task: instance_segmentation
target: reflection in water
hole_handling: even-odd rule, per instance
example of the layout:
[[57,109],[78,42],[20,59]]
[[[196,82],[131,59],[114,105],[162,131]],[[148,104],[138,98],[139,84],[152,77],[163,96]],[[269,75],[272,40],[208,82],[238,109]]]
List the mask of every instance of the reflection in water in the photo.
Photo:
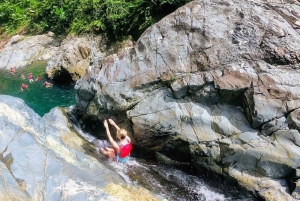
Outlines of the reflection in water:
[[[15,75],[11,74],[9,69],[0,69],[0,94],[10,95],[16,97],[23,99],[27,105],[40,115],[42,116],[53,108],[57,106],[67,107],[76,103],[75,96],[75,90],[73,85],[67,84],[59,84],[53,83],[53,87],[47,88],[43,85],[47,79],[45,75],[46,62],[41,63],[36,63],[25,68],[17,69]],[[28,77],[28,72],[31,72],[35,81],[32,83],[29,82]],[[27,84],[28,88],[23,90],[23,92],[20,88],[22,83]],[[41,80],[39,81],[35,79],[39,76],[41,76]],[[20,78],[23,73],[25,79]]]

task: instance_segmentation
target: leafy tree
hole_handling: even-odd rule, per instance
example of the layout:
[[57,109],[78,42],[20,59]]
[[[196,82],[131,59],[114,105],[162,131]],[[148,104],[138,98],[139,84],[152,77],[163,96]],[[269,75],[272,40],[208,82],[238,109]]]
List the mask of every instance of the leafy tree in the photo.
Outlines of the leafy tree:
[[44,33],[48,31],[52,31],[57,34],[67,34],[72,33],[79,34],[92,32],[96,34],[103,34],[112,40],[122,40],[130,36],[136,39],[143,33],[145,29],[186,3],[191,0],[2,0],[0,3],[0,33],[4,32],[9,34],[13,34],[17,33],[21,30],[25,30],[27,33],[36,34]]

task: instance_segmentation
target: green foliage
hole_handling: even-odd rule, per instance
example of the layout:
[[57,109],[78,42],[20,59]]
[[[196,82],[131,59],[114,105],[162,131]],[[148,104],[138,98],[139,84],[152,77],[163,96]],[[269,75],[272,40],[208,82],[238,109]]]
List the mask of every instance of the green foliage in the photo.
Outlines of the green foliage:
[[3,29],[9,34],[14,32],[14,31],[19,29],[25,26],[29,23],[27,16],[28,11],[27,8],[29,2],[28,0],[18,1],[14,1],[4,0],[0,5],[0,21],[1,29]]
[[179,78],[175,75],[173,75],[170,79],[170,81],[175,81]]
[[29,33],[35,34],[38,33],[44,33],[48,31],[52,31],[57,34],[64,34],[73,33],[77,34],[91,32],[98,34],[103,34],[113,40],[122,40],[130,36],[136,39],[143,33],[145,29],[158,21],[163,17],[174,11],[174,10],[190,1],[191,0],[42,0],[2,0],[0,3],[0,23],[2,31],[11,34],[17,33],[20,28],[25,29]]

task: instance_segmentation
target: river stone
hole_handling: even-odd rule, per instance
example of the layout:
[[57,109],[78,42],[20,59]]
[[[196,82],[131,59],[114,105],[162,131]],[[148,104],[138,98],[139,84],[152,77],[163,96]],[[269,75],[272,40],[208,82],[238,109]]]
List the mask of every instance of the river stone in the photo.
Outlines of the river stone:
[[300,200],[300,180],[298,179],[296,183],[296,188],[292,194],[292,195],[295,199]]
[[287,118],[287,121],[290,126],[291,127],[295,129],[300,130],[300,109],[296,109],[296,110],[290,113]]
[[16,68],[16,69],[24,67],[30,64],[35,61],[40,60],[49,60],[50,58],[55,52],[59,43],[56,39],[51,37],[48,35],[26,36],[16,35],[15,34],[5,46],[4,48],[0,53],[0,69],[9,69],[12,67]]
[[288,187],[286,181],[282,179],[283,180],[276,180],[270,179],[266,177],[260,177],[255,175],[249,174],[233,167],[232,169],[231,167],[229,173],[232,177],[237,178],[238,182],[243,184],[244,187],[250,191],[254,191],[261,192],[262,196],[266,199],[264,200],[272,201],[279,200],[294,201],[294,199],[289,195],[288,191]]
[[268,136],[272,135],[275,131],[280,130],[288,130],[288,128],[287,121],[285,117],[280,117],[282,118],[275,119],[269,122],[268,122],[262,126],[261,131],[261,132],[263,135]]
[[300,169],[299,168],[295,170],[294,178],[299,179],[300,177]]
[[4,163],[1,162],[0,165],[1,174],[0,183],[0,200],[7,200],[24,201],[31,200],[30,196],[25,192],[23,190],[18,182],[11,174],[11,173],[4,164]]
[[[92,152],[87,149],[90,144],[77,134],[71,127],[71,123],[65,114],[66,110],[56,107],[42,117],[42,118],[26,105],[23,100],[9,96],[4,95],[0,95],[0,169],[1,173],[0,180],[0,200],[18,200],[22,201],[41,200],[67,200],[71,201],[94,200],[116,200],[120,192],[124,192],[128,198],[141,200],[146,199],[143,195],[135,195],[134,190],[131,191],[123,186],[125,182],[118,174],[107,168],[92,156]],[[149,193],[144,196],[149,196],[152,200],[159,200]],[[118,186],[118,193],[113,190]]]

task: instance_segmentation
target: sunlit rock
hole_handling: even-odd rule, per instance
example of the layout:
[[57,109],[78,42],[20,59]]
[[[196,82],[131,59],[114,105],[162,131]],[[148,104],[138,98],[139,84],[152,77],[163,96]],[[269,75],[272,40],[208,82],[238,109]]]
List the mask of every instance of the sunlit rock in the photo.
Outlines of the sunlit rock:
[[12,67],[16,68],[16,69],[24,67],[36,61],[41,60],[49,60],[56,51],[60,43],[54,38],[48,35],[26,36],[14,35],[10,40],[5,46],[3,50],[0,51],[0,69],[9,69]]
[[[126,192],[126,196],[138,200],[146,200],[150,196],[154,200],[159,200],[153,195],[144,189],[137,186],[140,190],[135,190],[125,186],[125,181],[115,172],[109,169],[102,164],[94,157],[91,145],[80,136],[72,129],[71,124],[65,114],[65,110],[61,108],[54,108],[42,118],[26,105],[23,100],[9,96],[1,95],[0,98],[0,173],[0,200],[30,201],[35,200],[71,200],[75,201],[90,200],[112,200],[119,199],[119,192]],[[118,186],[118,192],[112,190],[113,186]],[[134,191],[145,192],[142,196]]]
[[[300,51],[300,32],[296,22],[300,20],[298,13],[300,7],[298,1],[263,1],[213,0],[211,1],[193,1],[182,7],[147,29],[132,48],[126,49],[119,55],[110,55],[91,67],[88,71],[76,84],[77,94],[76,113],[83,118],[95,117],[101,122],[103,113],[107,114],[126,113],[134,131],[134,136],[139,146],[165,155],[171,159],[190,164],[199,170],[203,167],[234,179],[240,184],[254,191],[267,200],[291,200],[294,183],[291,187],[282,181],[286,181],[292,184],[295,178],[291,175],[300,165],[299,133],[295,114],[300,105]],[[241,179],[244,174],[250,177]]]

